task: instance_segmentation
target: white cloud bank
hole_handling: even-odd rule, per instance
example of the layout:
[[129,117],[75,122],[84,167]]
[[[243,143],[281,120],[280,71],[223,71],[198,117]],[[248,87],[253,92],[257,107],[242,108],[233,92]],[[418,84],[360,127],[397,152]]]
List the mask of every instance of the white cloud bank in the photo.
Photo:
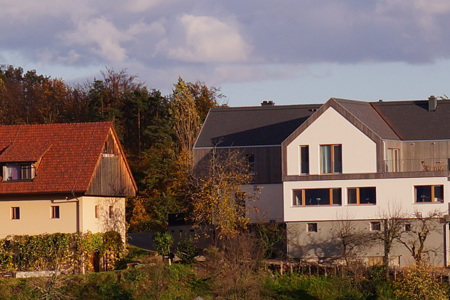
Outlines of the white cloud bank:
[[118,69],[127,68],[130,73],[135,73],[156,86],[165,82],[174,82],[179,75],[191,80],[201,80],[220,85],[225,82],[272,79],[297,76],[304,66],[317,63],[358,64],[384,62],[404,62],[410,64],[422,64],[450,58],[450,3],[446,0],[378,0],[374,1],[332,0],[311,1],[307,0],[248,0],[244,1],[230,0],[214,1],[202,0],[146,0],[112,1],[24,0],[20,1],[0,0],[0,62],[20,66],[25,64],[20,61],[9,61],[10,57],[21,57],[28,62],[52,64],[59,69],[83,68],[91,70],[94,65],[100,70],[106,66]]

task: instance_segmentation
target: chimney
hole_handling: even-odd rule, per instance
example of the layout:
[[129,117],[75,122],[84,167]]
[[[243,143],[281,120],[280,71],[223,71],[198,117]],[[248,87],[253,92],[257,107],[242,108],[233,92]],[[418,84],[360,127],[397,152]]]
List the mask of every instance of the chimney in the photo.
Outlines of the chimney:
[[437,98],[433,95],[428,98],[428,111],[435,111],[437,107]]
[[264,100],[261,104],[261,106],[274,106],[275,104],[274,102],[270,100],[271,101]]

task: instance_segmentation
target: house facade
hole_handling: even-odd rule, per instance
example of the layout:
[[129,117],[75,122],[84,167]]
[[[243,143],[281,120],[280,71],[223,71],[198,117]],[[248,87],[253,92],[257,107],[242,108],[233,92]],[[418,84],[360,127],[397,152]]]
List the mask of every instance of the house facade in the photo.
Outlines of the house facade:
[[137,188],[112,123],[104,122],[102,123],[88,123],[0,126],[0,239],[10,235],[31,235],[47,233],[102,232],[113,230],[119,232],[125,239],[125,197],[135,195]]
[[[280,156],[271,156],[267,147],[257,148],[266,153],[254,157],[255,172],[272,172],[264,165],[279,162],[281,170],[281,179],[277,186],[283,190],[270,189],[266,192],[263,183],[261,194],[263,201],[259,204],[269,212],[267,216],[278,222],[281,217],[287,228],[287,256],[305,259],[316,259],[337,258],[342,256],[342,245],[339,240],[340,229],[347,227],[361,235],[374,236],[381,230],[384,218],[393,217],[402,219],[406,236],[418,226],[414,216],[444,215],[448,213],[450,187],[449,183],[450,133],[450,101],[438,101],[434,98],[424,101],[393,101],[372,103],[332,98],[322,105],[313,108],[301,105],[295,107],[300,111],[309,111],[310,115],[296,116],[297,123],[287,136],[280,136]],[[423,254],[431,265],[448,266],[449,243],[448,224],[436,218],[433,225],[433,231],[428,235]],[[372,241],[359,245],[355,255],[373,264],[381,261],[384,251],[381,243]],[[413,263],[411,252],[400,241],[395,243],[390,255],[392,263],[403,266]],[[251,134],[251,140],[268,139],[267,134],[276,134],[266,130],[243,131]],[[282,204],[282,213],[275,217],[269,208]],[[279,113],[290,111],[293,107],[279,106]],[[222,138],[221,131],[211,135],[217,140]],[[209,130],[214,127],[207,119],[205,123]],[[261,111],[267,108],[263,106],[253,109]],[[239,133],[232,133],[229,137],[237,137]],[[406,243],[415,244],[414,240],[409,239]],[[260,184],[255,175],[255,184]],[[268,122],[275,120],[267,117]]]

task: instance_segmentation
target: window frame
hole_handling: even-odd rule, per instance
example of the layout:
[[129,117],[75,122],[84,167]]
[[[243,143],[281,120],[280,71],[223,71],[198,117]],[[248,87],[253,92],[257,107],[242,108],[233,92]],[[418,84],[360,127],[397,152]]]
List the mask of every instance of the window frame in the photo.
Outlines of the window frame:
[[109,219],[112,219],[114,216],[113,206],[111,205],[110,204],[108,211],[108,215]]
[[[343,167],[342,156],[342,144],[321,144],[320,147],[320,173],[323,174],[341,174],[342,172]],[[325,173],[324,152],[325,147],[329,147],[330,149],[330,153],[329,162],[328,161],[328,157],[326,157],[327,161],[327,165],[329,164],[329,167],[330,171]],[[336,154],[336,148],[340,148],[340,152],[339,159],[337,159]]]
[[97,220],[99,217],[99,211],[100,213],[99,209],[99,205],[95,205],[94,210],[94,215]]
[[300,156],[299,154],[300,160],[300,174],[303,175],[309,175],[310,171],[309,160],[310,162],[309,149],[309,145],[301,145],[299,146]]
[[246,155],[246,159],[248,167],[248,174],[250,175],[254,175],[256,174],[255,167],[255,154],[251,153],[247,154]]
[[370,231],[381,231],[381,222],[379,221],[371,221],[370,224]]
[[[334,188],[322,188],[300,189],[294,189],[293,192],[293,199],[292,206],[295,207],[312,207],[333,206],[342,206],[342,188],[338,188],[332,187]],[[307,191],[311,191],[313,190],[328,190],[328,192],[329,200],[327,204],[307,204],[306,201],[306,193]],[[340,203],[334,203],[335,197],[335,191],[339,191],[340,199]],[[301,198],[297,197],[298,193],[301,193]],[[300,199],[300,201],[297,200]]]
[[[2,166],[2,173],[3,179],[1,180],[5,182],[12,181],[30,181],[34,179],[36,174],[35,173],[35,169],[34,165],[31,161],[30,163],[7,163]],[[13,179],[13,171],[14,169],[17,177],[18,178]]]
[[[421,204],[440,204],[444,203],[444,185],[440,184],[437,184],[433,185],[414,185],[414,203]],[[417,190],[418,187],[430,187],[430,201],[418,201],[418,197]],[[436,192],[435,188],[441,188],[442,198],[438,198],[438,200],[435,200]]]
[[412,227],[411,223],[405,223],[404,226],[403,231],[406,232],[410,232],[412,231]]
[[388,148],[387,151],[387,172],[400,172],[400,149],[398,148]]
[[51,208],[51,219],[60,219],[60,206],[58,205],[52,205]]
[[318,223],[316,222],[310,222],[306,223],[306,230],[308,233],[313,232],[318,232]]
[[20,207],[14,206],[16,207],[11,207],[11,220],[20,220]]
[[[369,187],[347,187],[347,205],[370,205],[372,206],[377,204],[376,186],[371,186]],[[373,203],[361,203],[361,189],[374,189],[375,193],[375,202]],[[350,190],[356,190],[356,203],[350,203]]]

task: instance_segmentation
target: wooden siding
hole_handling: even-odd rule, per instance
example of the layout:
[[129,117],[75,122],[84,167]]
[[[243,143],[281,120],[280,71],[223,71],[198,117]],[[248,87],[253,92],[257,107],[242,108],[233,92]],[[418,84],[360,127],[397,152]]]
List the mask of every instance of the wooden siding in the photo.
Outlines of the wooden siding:
[[[238,151],[243,155],[253,154],[255,159],[255,174],[253,177],[252,183],[257,184],[264,184],[281,183],[281,146],[270,146],[268,147],[253,147],[231,148],[216,148],[216,151],[224,152],[227,151]],[[203,174],[209,162],[209,155],[213,149],[211,148],[202,148],[200,149],[194,149],[194,172],[199,176]]]
[[135,196],[136,192],[133,180],[121,151],[114,137],[110,134],[105,143],[104,149],[97,163],[95,173],[92,179],[87,192],[86,195],[101,196],[118,196],[122,197],[127,196]]

